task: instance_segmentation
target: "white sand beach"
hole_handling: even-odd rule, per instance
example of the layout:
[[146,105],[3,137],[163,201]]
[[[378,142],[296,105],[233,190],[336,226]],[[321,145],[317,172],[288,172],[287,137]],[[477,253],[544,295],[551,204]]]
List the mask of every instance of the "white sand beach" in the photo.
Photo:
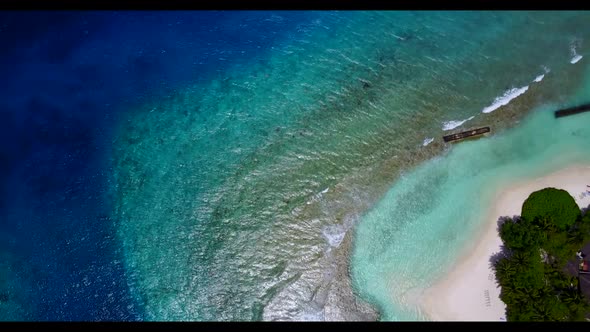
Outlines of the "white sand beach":
[[500,249],[501,242],[497,230],[497,220],[502,216],[520,215],[523,202],[532,192],[548,187],[553,187],[566,190],[573,196],[580,207],[585,208],[590,205],[590,194],[585,194],[590,188],[590,165],[578,165],[565,168],[553,173],[534,179],[512,184],[508,187],[503,188],[496,193],[493,205],[489,209],[486,218],[485,226],[482,226],[481,232],[464,252],[451,271],[424,292],[419,305],[430,320],[439,321],[505,321],[505,304],[499,299],[500,289],[496,286],[494,273],[489,264],[489,258]]

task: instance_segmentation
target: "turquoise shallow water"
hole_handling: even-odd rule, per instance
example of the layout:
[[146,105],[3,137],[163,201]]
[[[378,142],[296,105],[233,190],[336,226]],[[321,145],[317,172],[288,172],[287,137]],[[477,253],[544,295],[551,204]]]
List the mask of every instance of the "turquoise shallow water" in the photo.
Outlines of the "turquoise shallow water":
[[[452,150],[451,156],[432,159],[414,173],[405,173],[376,208],[359,220],[360,216],[386,193],[399,174],[447,150],[439,138],[447,129],[468,118],[463,127],[491,123],[496,131],[512,125],[532,108],[569,99],[583,76],[578,69],[586,66],[587,57],[571,65],[572,49],[584,56],[590,31],[579,31],[588,18],[588,13],[562,12],[318,12],[269,47],[268,52],[225,70],[212,80],[179,88],[173,96],[148,103],[124,115],[113,148],[114,216],[123,248],[130,289],[149,320],[302,320],[347,319],[326,309],[330,305],[345,307],[353,304],[333,298],[338,267],[348,264],[346,250],[341,248],[354,225],[358,224],[351,270],[358,293],[382,310],[385,319],[417,318],[418,314],[407,313],[402,300],[388,297],[391,289],[410,289],[428,277],[417,270],[408,275],[414,253],[429,249],[414,242],[421,227],[429,228],[428,238],[436,242],[440,233],[454,241],[443,241],[450,258],[465,237],[451,229],[464,225],[475,227],[477,218],[459,214],[463,210],[476,211],[473,201],[458,206],[430,189],[443,187],[454,196],[465,188],[474,188],[497,176],[493,168],[514,158],[531,159],[544,144],[533,141],[512,150],[499,149],[510,142],[502,134],[485,142],[467,143]],[[507,106],[485,114],[480,111],[499,102],[495,99],[525,87],[526,92]],[[462,169],[461,159],[488,173],[456,174],[451,169]],[[482,144],[487,150],[481,157],[473,158],[473,144]],[[431,225],[430,217],[444,212],[453,217]],[[535,128],[555,125],[540,114]],[[287,12],[268,18],[279,22]],[[532,81],[541,74],[546,76],[539,82]],[[423,147],[428,138],[435,140]]]
[[[495,190],[514,181],[534,178],[573,164],[590,164],[590,114],[586,113],[566,118],[554,119],[553,111],[559,107],[550,103],[533,111],[520,126],[493,137],[459,144],[443,156],[432,159],[401,177],[376,206],[362,218],[356,229],[354,254],[352,258],[352,275],[356,286],[363,295],[381,308],[384,320],[408,320],[425,319],[414,301],[420,292],[446,272],[468,241],[472,241],[474,233],[485,221],[483,212],[491,203]],[[590,79],[580,90],[572,94],[570,101],[574,106],[583,100],[590,100]]]

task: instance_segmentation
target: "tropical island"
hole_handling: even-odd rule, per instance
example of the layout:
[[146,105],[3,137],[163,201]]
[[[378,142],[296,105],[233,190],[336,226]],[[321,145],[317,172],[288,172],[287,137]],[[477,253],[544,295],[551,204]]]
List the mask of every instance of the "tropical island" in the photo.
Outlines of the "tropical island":
[[497,282],[501,289],[500,298],[506,305],[506,320],[511,321],[586,321],[590,316],[590,288],[586,288],[590,278],[590,274],[586,274],[587,266],[584,251],[590,248],[590,245],[584,246],[590,242],[590,211],[581,211],[574,199],[567,191],[550,187],[532,193],[523,204],[521,215],[511,218],[505,217],[500,220],[499,232],[503,243],[502,251],[492,258]]

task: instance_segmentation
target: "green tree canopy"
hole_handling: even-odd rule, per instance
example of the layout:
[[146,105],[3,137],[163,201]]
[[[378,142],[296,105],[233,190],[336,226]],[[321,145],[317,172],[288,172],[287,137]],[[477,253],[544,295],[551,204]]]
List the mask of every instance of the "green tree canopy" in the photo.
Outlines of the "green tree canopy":
[[523,219],[522,219],[517,222],[508,219],[500,228],[500,235],[504,243],[509,249],[528,250],[539,247],[544,241],[544,232],[537,226]]
[[575,201],[567,191],[554,188],[545,188],[531,194],[523,204],[521,217],[531,222],[540,218],[549,218],[555,225],[558,229],[563,230],[574,224],[580,215],[580,210]]
[[590,212],[586,212],[583,218],[575,201],[566,191],[553,188],[547,188],[531,194],[523,204],[522,216],[514,220],[509,219],[501,225],[499,232],[507,251],[494,265],[498,284],[502,287],[500,297],[507,306],[506,312],[508,321],[582,321],[590,310],[590,304],[582,293],[576,276],[570,274],[563,269],[567,263],[575,260],[575,252],[590,240]]

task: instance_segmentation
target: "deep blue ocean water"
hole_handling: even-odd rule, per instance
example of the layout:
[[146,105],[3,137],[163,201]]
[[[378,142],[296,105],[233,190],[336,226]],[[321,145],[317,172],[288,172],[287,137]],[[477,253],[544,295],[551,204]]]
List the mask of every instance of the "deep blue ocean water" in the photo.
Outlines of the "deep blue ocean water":
[[4,260],[0,289],[3,301],[20,304],[0,314],[0,320],[136,320],[142,317],[141,308],[137,307],[128,293],[121,253],[116,242],[107,193],[109,169],[108,156],[113,127],[120,113],[136,104],[171,93],[185,82],[203,80],[214,76],[228,65],[264,52],[268,44],[281,35],[282,30],[306,18],[306,13],[289,15],[291,22],[263,21],[272,17],[272,13],[222,12],[4,12],[0,13],[0,76],[0,169],[0,255]]

